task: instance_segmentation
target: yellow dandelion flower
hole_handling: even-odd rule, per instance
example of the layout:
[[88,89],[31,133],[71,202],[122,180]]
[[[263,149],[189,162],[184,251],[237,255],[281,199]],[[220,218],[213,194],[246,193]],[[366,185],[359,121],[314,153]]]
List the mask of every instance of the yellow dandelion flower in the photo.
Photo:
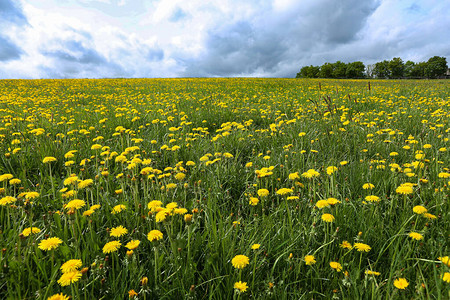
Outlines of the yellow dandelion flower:
[[5,206],[13,203],[18,200],[14,197],[10,196],[6,196],[0,199],[0,204],[1,206]]
[[22,235],[26,237],[27,237],[31,234],[36,234],[40,232],[41,230],[39,228],[35,227],[27,227],[29,228],[25,228],[22,232]]
[[130,250],[134,250],[135,249],[139,246],[140,242],[139,240],[133,240],[129,242],[124,246]]
[[338,170],[338,168],[334,166],[330,166],[326,168],[326,173],[329,175],[331,175]]
[[82,274],[80,271],[75,271],[71,272],[63,273],[59,280],[57,282],[62,286],[67,286],[73,283],[78,281],[81,278]]
[[413,188],[409,185],[402,185],[398,187],[397,186],[396,193],[405,195],[412,194],[413,192]]
[[449,283],[450,283],[450,272],[446,272],[442,275],[441,279],[446,282]]
[[239,282],[235,282],[234,287],[237,290],[241,293],[246,291],[248,288],[247,283],[245,282],[237,281]]
[[269,191],[266,189],[259,189],[257,192],[258,196],[263,197],[265,197],[269,195]]
[[112,241],[105,244],[102,250],[104,254],[109,253],[111,253],[116,251],[120,248],[122,244],[121,245],[120,241]]
[[363,183],[363,189],[373,189],[375,186],[373,184],[369,183],[365,183],[364,185]]
[[380,200],[381,199],[377,196],[373,195],[369,195],[365,197],[365,200],[371,202],[379,202]]
[[348,241],[344,240],[340,245],[341,248],[348,249],[352,249],[353,247]]
[[353,247],[356,248],[358,252],[369,252],[371,249],[372,248],[368,245],[363,243],[355,243]]
[[38,246],[40,250],[47,251],[52,250],[57,248],[63,241],[57,237],[53,237],[51,238],[45,239],[40,242]]
[[427,210],[424,206],[418,205],[413,207],[413,212],[417,214],[423,214],[427,212]]
[[259,244],[253,244],[251,247],[252,250],[256,250],[260,248],[261,245]]
[[336,270],[337,272],[341,272],[342,270],[343,269],[341,264],[337,262],[330,262],[329,264],[331,268]]
[[419,233],[415,232],[411,232],[407,235],[410,237],[415,240],[421,240],[423,239],[423,235]]
[[255,206],[259,203],[259,199],[255,197],[250,197],[249,202],[250,205]]
[[115,237],[120,237],[128,233],[128,230],[124,227],[121,225],[111,229],[110,234],[110,236]]
[[394,280],[394,286],[398,289],[404,289],[409,285],[408,281],[404,278],[399,278]]
[[163,203],[161,201],[157,200],[152,200],[154,201],[150,201],[147,206],[149,210],[150,209],[153,213],[156,209],[156,208],[161,207]]
[[77,209],[77,210],[85,206],[85,204],[86,204],[84,200],[76,199],[74,199],[65,205],[64,208],[69,209]]
[[312,265],[316,263],[315,257],[312,255],[306,255],[304,258],[306,266],[307,265]]
[[280,195],[284,195],[289,194],[293,192],[293,190],[289,188],[282,188],[278,190],[277,190],[276,194]]
[[58,160],[54,157],[46,157],[43,159],[43,163],[46,164],[48,163],[57,161]]
[[76,271],[82,266],[82,261],[79,259],[71,259],[64,263],[60,268],[62,272],[62,273],[66,273]]
[[68,299],[70,298],[62,293],[58,293],[60,294],[55,294],[47,298],[47,300],[70,300]]
[[365,273],[367,275],[371,275],[378,276],[382,274],[379,272],[374,271],[370,270],[366,270]]
[[234,268],[238,269],[242,269],[248,265],[249,263],[249,259],[247,256],[243,255],[236,255],[232,260],[231,262]]
[[449,267],[450,267],[450,258],[449,256],[445,256],[443,257],[438,257],[438,260],[442,261],[441,262]]
[[148,233],[147,237],[150,242],[161,240],[163,237],[163,233],[161,231],[157,230],[153,230]]
[[323,214],[321,218],[324,222],[328,222],[329,223],[334,222],[335,218],[332,214],[330,214],[326,213],[328,214]]
[[116,214],[121,212],[125,210],[126,210],[126,206],[122,204],[114,206],[111,212],[112,214]]
[[317,201],[317,202],[315,206],[320,209],[324,208],[330,205],[327,200],[321,200]]
[[37,192],[27,192],[25,196],[26,201],[27,200],[31,200],[36,198],[39,197],[40,194]]

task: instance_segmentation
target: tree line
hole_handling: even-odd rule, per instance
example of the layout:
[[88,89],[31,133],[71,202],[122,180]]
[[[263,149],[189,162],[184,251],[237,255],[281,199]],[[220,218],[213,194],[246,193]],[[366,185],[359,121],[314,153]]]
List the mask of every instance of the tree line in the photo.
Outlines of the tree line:
[[399,57],[395,57],[390,60],[386,60],[365,66],[363,62],[359,61],[347,63],[339,61],[332,63],[327,62],[320,66],[315,66],[311,65],[302,67],[299,73],[297,73],[296,78],[377,78],[381,79],[416,78],[437,78],[445,76],[448,69],[447,62],[445,57],[433,56],[428,61],[416,63],[409,60],[405,62]]

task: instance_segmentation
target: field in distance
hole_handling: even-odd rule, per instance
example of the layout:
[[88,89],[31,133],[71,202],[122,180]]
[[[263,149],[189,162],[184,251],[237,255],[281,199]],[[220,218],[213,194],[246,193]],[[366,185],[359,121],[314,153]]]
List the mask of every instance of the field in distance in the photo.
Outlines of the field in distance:
[[179,79],[25,80],[0,80],[0,299],[101,299],[265,299],[450,298],[450,262],[449,258],[450,206],[450,83],[444,80],[406,80],[396,81],[221,78],[211,79]]

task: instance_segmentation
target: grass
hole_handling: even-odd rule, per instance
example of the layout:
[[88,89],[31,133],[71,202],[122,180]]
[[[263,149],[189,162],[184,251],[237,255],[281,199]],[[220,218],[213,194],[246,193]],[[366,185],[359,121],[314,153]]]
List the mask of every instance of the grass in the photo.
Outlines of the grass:
[[[371,81],[353,80],[217,79],[12,80],[0,81],[0,193],[1,264],[0,297],[7,299],[46,299],[59,293],[77,299],[233,299],[391,298],[442,299],[450,297],[448,260],[450,172],[449,139],[450,86],[447,81]],[[82,260],[67,285],[63,283],[61,265],[72,259]],[[46,250],[43,243],[54,236],[61,240],[54,250]],[[231,261],[238,255],[245,255],[250,261],[237,269]],[[151,230],[161,231],[162,239],[150,242],[148,235]],[[124,235],[110,236],[119,225],[127,229]],[[120,240],[120,246],[107,250],[105,244]],[[132,250],[125,247],[133,239],[141,242]],[[420,204],[428,212],[419,214],[412,210]],[[408,285],[398,289],[398,278],[405,278]],[[305,263],[306,255],[313,255],[315,263]],[[162,202],[151,209],[148,205],[154,199]],[[262,188],[268,191],[268,196],[260,196]],[[372,183],[373,189],[362,188],[367,183]],[[30,227],[38,228],[29,236]],[[406,183],[410,188],[398,189]]]

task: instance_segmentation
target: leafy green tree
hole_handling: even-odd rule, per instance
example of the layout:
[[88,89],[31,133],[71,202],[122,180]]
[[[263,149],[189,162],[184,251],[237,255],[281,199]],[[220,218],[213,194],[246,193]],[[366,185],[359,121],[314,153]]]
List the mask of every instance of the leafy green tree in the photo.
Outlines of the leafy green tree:
[[404,65],[404,76],[408,78],[414,77],[413,76],[413,71],[415,67],[415,63],[412,61],[408,60]]
[[346,77],[349,78],[363,78],[364,76],[364,72],[365,68],[364,64],[360,61],[356,61],[356,62],[349,63],[347,64],[346,73]]
[[411,77],[416,78],[424,78],[425,76],[425,69],[427,65],[427,63],[425,62],[419,62],[421,63],[416,63],[413,68],[411,72]]
[[333,74],[332,72],[333,78],[345,78],[346,76],[346,74],[347,64],[343,62],[339,61],[338,61],[333,64]]
[[320,68],[319,77],[324,78],[333,78],[333,64],[326,62]]
[[425,69],[425,75],[429,78],[436,78],[445,74],[448,68],[447,64],[446,59],[445,57],[434,56],[427,61]]
[[306,66],[301,68],[300,72],[298,73],[296,77],[299,78],[315,78],[319,77],[320,67],[310,65],[312,66]]
[[390,77],[389,68],[389,62],[386,60],[384,60],[384,61],[376,63],[374,69],[374,75],[378,78],[388,78]]
[[392,78],[400,78],[404,76],[404,72],[405,66],[403,60],[399,57],[394,57],[388,64],[389,73],[389,77]]

